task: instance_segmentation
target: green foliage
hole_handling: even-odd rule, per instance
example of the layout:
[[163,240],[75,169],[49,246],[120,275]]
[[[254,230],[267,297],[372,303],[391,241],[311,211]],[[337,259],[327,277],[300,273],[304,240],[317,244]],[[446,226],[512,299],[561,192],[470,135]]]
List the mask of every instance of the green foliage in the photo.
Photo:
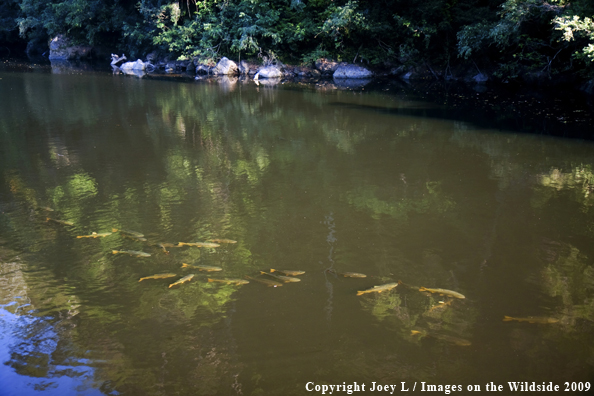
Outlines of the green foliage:
[[53,36],[64,33],[76,42],[94,44],[100,43],[102,41],[98,36],[122,28],[125,10],[116,2],[105,2],[98,0],[82,0],[54,1],[48,2],[36,0],[22,0],[20,6],[22,15],[17,19],[20,35],[26,37]]
[[557,17],[554,19],[555,29],[563,32],[563,40],[567,42],[576,41],[580,43],[576,47],[583,46],[581,49],[576,49],[574,53],[576,58],[585,62],[588,66],[590,70],[594,71],[594,21],[588,17],[582,18],[576,15]]
[[16,37],[17,25],[22,39],[43,41],[57,34],[64,34],[78,43],[115,45],[132,57],[141,56],[155,49],[168,54],[170,58],[197,59],[210,64],[223,56],[239,59],[273,52],[280,60],[310,64],[320,57],[377,65],[400,63],[415,65],[427,63],[445,67],[457,52],[459,59],[488,60],[499,65],[500,74],[510,76],[532,71],[555,73],[578,68],[592,71],[594,62],[594,5],[586,0],[576,0],[570,4],[563,0],[426,0],[387,0],[380,3],[367,0],[282,0],[206,0],[201,2],[183,1],[141,0],[136,3],[93,0],[10,0],[0,5],[0,40],[8,42]]
[[0,3],[0,43],[3,41],[12,41],[13,32],[16,31],[17,26],[16,19],[18,15],[19,7],[19,0],[6,0]]
[[[564,62],[572,52],[575,58],[586,63],[591,69],[594,59],[594,25],[589,17],[581,18],[573,13],[577,10],[584,12],[592,12],[590,8],[578,2],[570,8],[563,0],[548,2],[542,0],[507,0],[500,6],[499,21],[491,23],[478,22],[474,24],[464,26],[457,34],[458,42],[458,56],[466,59],[476,56],[485,56],[495,48],[498,52],[494,56],[499,58],[500,74],[512,77],[523,71],[545,71],[552,73],[568,70],[568,63]],[[563,35],[560,41],[556,31],[562,31]],[[567,44],[574,41],[577,35],[577,43]]]

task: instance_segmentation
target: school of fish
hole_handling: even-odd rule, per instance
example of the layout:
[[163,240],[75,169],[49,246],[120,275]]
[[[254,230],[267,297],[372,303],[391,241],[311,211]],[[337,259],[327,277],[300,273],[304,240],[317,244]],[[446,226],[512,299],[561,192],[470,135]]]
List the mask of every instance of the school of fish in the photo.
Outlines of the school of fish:
[[[302,281],[297,276],[305,274],[305,271],[276,269],[270,268],[269,272],[259,271],[259,276],[252,276],[245,274],[244,279],[234,278],[206,278],[207,283],[219,283],[238,286],[248,284],[250,280],[263,284],[269,287],[279,287],[286,283],[294,283]],[[356,292],[356,296],[368,294],[375,294],[388,293],[402,285],[419,292],[439,295],[448,300],[441,301],[426,311],[430,313],[439,310],[446,310],[455,299],[462,300],[467,297],[457,291],[440,288],[418,287],[405,284],[400,281],[376,285]],[[168,248],[192,247],[207,248],[216,248],[223,244],[237,244],[236,240],[217,238],[212,238],[202,242],[179,242],[175,243],[159,242],[151,242],[150,246],[159,247],[164,253],[169,254]],[[86,235],[77,235],[77,239],[87,239],[105,238],[118,233],[123,237],[138,242],[149,242],[142,233],[136,231],[113,228],[110,232],[92,232]],[[422,329],[414,329],[410,332],[411,337],[417,336],[421,338],[430,337],[452,344],[460,346],[470,346],[471,342],[467,340],[453,336]],[[556,324],[560,320],[550,317],[538,317],[534,316],[522,317],[504,316],[503,322],[524,322],[534,324]],[[193,269],[207,273],[224,271],[222,267],[207,265],[182,263],[181,270]],[[133,257],[144,258],[152,257],[150,253],[136,250],[112,250],[112,254],[125,254]],[[367,278],[366,274],[354,272],[340,272],[327,268],[324,272],[347,278]],[[159,280],[179,277],[174,273],[160,273],[141,277],[138,282],[149,280]],[[168,289],[190,282],[195,278],[197,274],[189,274],[168,285]],[[74,223],[52,217],[46,217],[45,222],[73,227]],[[54,212],[53,208],[45,207],[36,207],[36,211]]]

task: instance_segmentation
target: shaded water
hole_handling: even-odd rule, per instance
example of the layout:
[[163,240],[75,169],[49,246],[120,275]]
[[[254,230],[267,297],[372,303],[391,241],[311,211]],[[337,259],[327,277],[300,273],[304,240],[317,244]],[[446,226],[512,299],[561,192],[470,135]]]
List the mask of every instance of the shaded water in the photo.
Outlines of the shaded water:
[[[422,385],[505,385],[508,381],[551,382],[565,389],[564,383],[594,381],[594,145],[586,142],[478,128],[470,121],[435,117],[435,105],[379,92],[332,90],[326,92],[236,84],[184,83],[142,80],[104,74],[70,75],[0,72],[0,323],[1,395],[47,394],[170,395],[307,395],[306,384],[395,384],[419,391]],[[272,268],[306,271],[299,282],[273,288],[253,281],[243,286],[206,282],[207,278],[258,276],[259,271]],[[225,237],[239,242],[214,248],[170,247],[167,253],[154,244],[203,241]],[[102,238],[75,238],[93,233],[110,233],[112,228],[142,231],[147,241],[133,240],[118,232]],[[467,296],[461,300],[419,291],[419,287],[451,289]],[[405,283],[388,292],[356,295],[357,291],[400,280]],[[504,316],[549,318],[552,323],[503,322]],[[182,263],[223,267],[219,274],[181,268]],[[116,249],[150,252],[149,258],[111,253]],[[174,272],[175,278],[139,281],[141,277]],[[366,273],[368,278],[347,278],[328,271]],[[190,282],[170,288],[172,282],[191,273],[197,274]]]

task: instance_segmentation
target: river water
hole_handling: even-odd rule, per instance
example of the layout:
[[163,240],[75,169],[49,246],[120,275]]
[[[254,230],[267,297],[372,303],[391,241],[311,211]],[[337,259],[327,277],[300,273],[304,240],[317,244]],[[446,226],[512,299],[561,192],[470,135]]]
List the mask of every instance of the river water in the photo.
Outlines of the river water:
[[[293,83],[272,87],[250,83],[141,79],[98,72],[55,74],[42,70],[0,72],[0,375],[0,395],[321,395],[322,385],[365,385],[358,394],[390,394],[377,391],[378,385],[397,385],[396,394],[416,394],[433,385],[465,394],[469,385],[484,392],[487,384],[502,385],[505,394],[533,392],[510,392],[508,382],[555,385],[576,395],[594,379],[594,143],[502,129],[494,119],[475,122],[476,114],[449,116],[437,103],[395,94],[385,89],[318,89]],[[273,269],[305,271],[296,282],[273,288],[255,280],[275,278],[259,273]],[[180,242],[202,242],[222,238],[238,241],[214,247],[174,246]],[[358,291],[401,280],[392,290],[357,295]],[[245,286],[206,281],[207,279],[252,278]],[[221,267],[220,273],[182,267],[182,263]],[[461,293],[465,298],[425,290],[439,288]],[[146,252],[150,257],[113,253],[122,250]],[[139,279],[161,273],[176,274],[166,279]],[[168,287],[188,274],[196,274],[189,282]],[[365,273],[365,279],[343,276],[347,272]],[[122,229],[144,234],[144,241],[125,233]],[[94,233],[109,235],[93,238],[76,238]]]

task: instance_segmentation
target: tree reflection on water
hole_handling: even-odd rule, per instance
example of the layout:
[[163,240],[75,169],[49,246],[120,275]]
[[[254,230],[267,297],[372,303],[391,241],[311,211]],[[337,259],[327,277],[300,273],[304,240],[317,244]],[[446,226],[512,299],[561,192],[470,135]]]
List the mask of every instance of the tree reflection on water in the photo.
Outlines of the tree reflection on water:
[[[2,283],[3,377],[15,385],[15,392],[77,392],[111,394],[302,394],[305,382],[380,381],[384,382],[419,381],[466,384],[508,380],[521,373],[528,380],[583,380],[592,374],[594,304],[591,145],[530,135],[477,130],[467,122],[421,117],[426,105],[376,93],[361,95],[349,91],[313,92],[306,90],[249,87],[239,80],[228,91],[208,82],[193,84],[135,80],[100,74],[85,76],[31,74],[3,76],[3,85],[20,93],[0,101],[0,219]],[[301,282],[272,289],[260,284],[238,286],[206,282],[208,276],[239,278],[272,268],[304,270]],[[544,325],[501,321],[504,316],[555,316],[560,324]],[[214,238],[230,238],[239,242],[214,248],[174,247],[179,242],[204,241]],[[93,233],[110,233],[114,228],[142,232],[146,241],[126,238],[118,231],[102,238],[75,238]],[[392,291],[356,296],[356,291],[399,280],[405,283]],[[419,291],[420,287],[452,289],[467,296],[464,300]],[[181,267],[183,263],[219,266],[224,271],[215,275]],[[368,278],[334,277],[323,271],[329,268],[337,272],[363,272]],[[152,255],[146,258],[112,254],[113,249],[141,251]],[[176,278],[138,281],[141,277],[168,272]],[[170,284],[191,272],[197,274],[191,281],[169,289]],[[550,374],[560,364],[568,369]]]

